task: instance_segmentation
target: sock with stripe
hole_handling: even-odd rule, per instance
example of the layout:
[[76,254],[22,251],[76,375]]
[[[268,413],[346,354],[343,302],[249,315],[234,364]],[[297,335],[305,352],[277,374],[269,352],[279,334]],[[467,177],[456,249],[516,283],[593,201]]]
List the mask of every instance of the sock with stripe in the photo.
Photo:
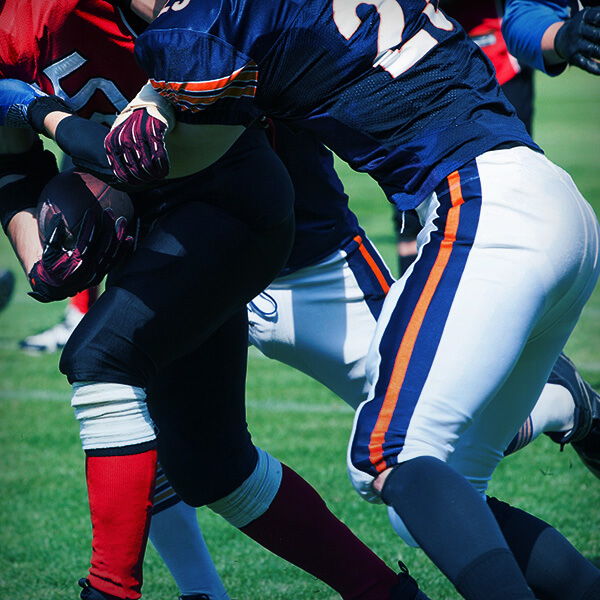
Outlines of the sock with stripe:
[[[88,578],[91,585],[98,590],[115,598],[127,600],[136,600],[141,597],[142,567],[151,515],[156,467],[156,450],[152,445],[148,450],[148,443],[122,448],[86,451],[86,475],[93,535],[91,567]],[[124,452],[128,454],[110,455]]]
[[436,565],[450,580],[466,600],[536,600],[507,544],[493,515],[485,502],[468,481],[451,467],[437,458],[424,456],[396,465],[385,481],[381,496],[385,503],[394,508],[420,546]]
[[283,473],[280,487],[272,503],[264,514],[240,529],[244,533],[272,552],[316,577],[334,589],[346,600],[382,600],[390,597],[390,589],[398,580],[396,574],[329,511],[322,499],[314,489],[296,473],[283,464]]
[[495,498],[488,498],[488,504],[500,526],[503,534],[530,586],[538,598],[545,600],[589,600],[600,597],[600,570],[582,555],[552,526],[532,515]]
[[508,455],[526,446],[543,433],[564,432],[568,431],[573,427],[574,419],[574,400],[568,389],[560,384],[547,383],[530,415],[506,450],[504,455]]

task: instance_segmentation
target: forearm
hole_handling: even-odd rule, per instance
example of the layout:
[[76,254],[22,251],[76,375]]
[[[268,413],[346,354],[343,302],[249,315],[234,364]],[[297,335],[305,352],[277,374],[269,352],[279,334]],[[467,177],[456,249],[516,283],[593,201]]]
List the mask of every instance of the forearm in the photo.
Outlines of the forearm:
[[41,258],[42,254],[42,246],[39,237],[39,233],[35,209],[28,209],[18,213],[12,218],[7,227],[6,233],[10,241],[14,251],[22,266],[26,274],[30,272],[35,262]]
[[555,54],[553,44],[556,31],[569,15],[567,2],[558,0],[507,0],[502,26],[502,33],[510,53],[523,62],[549,75],[554,76],[562,72],[567,64]]
[[558,30],[564,25],[564,21],[559,21],[549,26],[544,33],[541,42],[541,47],[543,62],[547,69],[550,68],[550,74],[553,75],[559,74],[552,68],[560,64],[560,71],[564,70],[565,60],[559,56],[555,49],[555,40]]

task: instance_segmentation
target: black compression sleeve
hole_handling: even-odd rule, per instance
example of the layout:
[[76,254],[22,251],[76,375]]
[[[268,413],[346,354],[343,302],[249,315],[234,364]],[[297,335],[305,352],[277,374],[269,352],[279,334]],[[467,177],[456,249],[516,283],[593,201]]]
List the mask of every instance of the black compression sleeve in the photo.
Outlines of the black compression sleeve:
[[72,158],[75,165],[108,183],[113,183],[115,179],[108,162],[104,145],[104,140],[108,132],[107,126],[74,115],[64,119],[58,124],[55,135],[56,141],[61,149]]

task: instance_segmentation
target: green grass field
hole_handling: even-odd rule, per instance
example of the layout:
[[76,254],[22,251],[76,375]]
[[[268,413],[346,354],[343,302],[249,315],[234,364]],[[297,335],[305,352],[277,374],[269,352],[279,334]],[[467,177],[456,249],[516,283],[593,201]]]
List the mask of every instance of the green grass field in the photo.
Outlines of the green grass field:
[[[0,560],[0,600],[61,600],[78,598],[76,579],[85,575],[89,563],[91,534],[78,429],[69,404],[70,388],[57,369],[58,355],[31,357],[18,351],[18,340],[54,324],[62,315],[64,304],[40,305],[26,295],[26,279],[20,276],[13,302],[0,316]],[[248,414],[255,442],[296,469],[317,488],[332,510],[393,567],[399,558],[406,562],[426,593],[434,600],[453,600],[460,597],[420,551],[404,547],[389,528],[384,508],[366,504],[352,491],[345,469],[345,450],[353,413],[330,393],[306,377],[251,351],[248,380]],[[544,435],[531,446],[500,464],[490,492],[553,523],[592,561],[600,567],[600,483],[582,465],[570,446],[562,453]],[[552,160],[567,169],[600,215],[600,129],[597,110],[600,105],[600,79],[572,71],[555,80],[538,77],[535,136]],[[257,546],[208,510],[199,510],[199,520],[224,583],[234,598],[253,600],[336,598],[329,588]],[[396,267],[390,208],[382,199],[379,191],[369,179],[340,166],[355,211],[391,266]],[[600,289],[599,285],[566,349],[591,384],[600,389]],[[144,597],[153,600],[175,600],[178,590],[153,548],[149,548],[146,561]],[[5,237],[0,240],[0,268],[8,267],[21,274]]]

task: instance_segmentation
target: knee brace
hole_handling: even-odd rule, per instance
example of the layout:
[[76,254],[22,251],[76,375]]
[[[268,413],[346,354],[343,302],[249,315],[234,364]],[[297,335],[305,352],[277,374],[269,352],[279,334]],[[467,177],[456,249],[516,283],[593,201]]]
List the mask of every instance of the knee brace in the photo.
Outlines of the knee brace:
[[256,447],[258,454],[258,460],[255,468],[251,475],[235,490],[225,497],[213,503],[207,505],[211,510],[220,515],[233,526],[241,528],[258,518],[268,509],[279,489],[282,477],[282,467],[279,461],[260,448]]
[[84,450],[92,450],[125,447],[154,441],[156,437],[154,425],[149,415],[145,401],[146,393],[142,388],[121,384],[86,382],[78,382],[73,385],[72,407],[80,424],[80,436]]

